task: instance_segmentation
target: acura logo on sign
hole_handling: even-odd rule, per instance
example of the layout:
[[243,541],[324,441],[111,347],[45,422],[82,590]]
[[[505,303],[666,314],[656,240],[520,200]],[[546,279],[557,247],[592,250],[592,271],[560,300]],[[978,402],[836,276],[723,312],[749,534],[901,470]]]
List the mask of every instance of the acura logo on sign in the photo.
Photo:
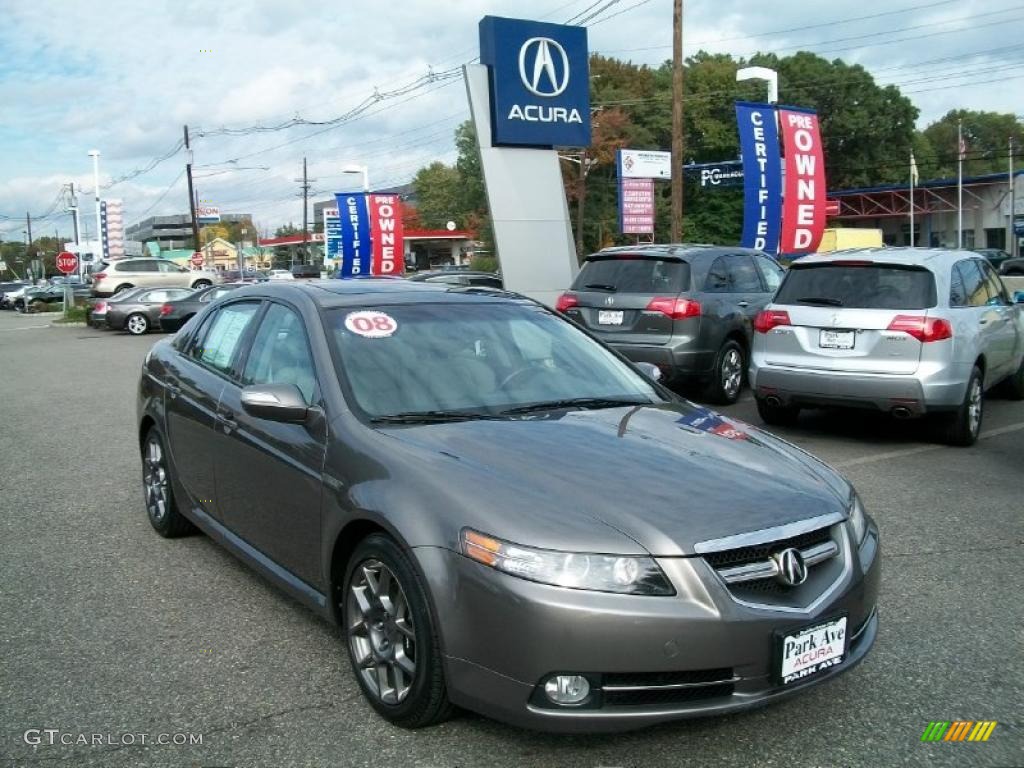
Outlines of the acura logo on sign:
[[788,548],[772,556],[777,572],[777,580],[785,586],[798,586],[807,580],[807,568],[802,555],[799,551],[793,548]]
[[[522,82],[526,89],[535,95],[543,97],[554,97],[563,93],[569,85],[570,73],[568,56],[562,45],[553,39],[545,37],[534,37],[529,39],[521,46],[519,54],[519,71]],[[560,60],[560,67],[556,66],[554,52]]]

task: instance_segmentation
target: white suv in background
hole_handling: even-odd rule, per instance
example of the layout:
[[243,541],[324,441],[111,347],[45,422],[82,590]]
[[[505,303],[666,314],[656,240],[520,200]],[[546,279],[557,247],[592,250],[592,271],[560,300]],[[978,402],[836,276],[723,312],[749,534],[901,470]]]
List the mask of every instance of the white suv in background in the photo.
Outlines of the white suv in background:
[[157,258],[127,258],[103,262],[93,270],[91,292],[94,297],[109,297],[134,287],[159,288],[192,288],[197,289],[221,282],[221,277],[216,271],[204,270],[192,270],[181,267],[169,260]]
[[934,414],[946,442],[956,445],[972,445],[980,433],[984,392],[1002,383],[1009,397],[1024,399],[1024,305],[1014,304],[1000,278],[985,259],[971,252],[900,248],[884,248],[807,256],[793,263],[772,302],[756,318],[749,377],[762,420],[770,424],[793,423],[802,407],[845,406],[882,410],[901,419]]

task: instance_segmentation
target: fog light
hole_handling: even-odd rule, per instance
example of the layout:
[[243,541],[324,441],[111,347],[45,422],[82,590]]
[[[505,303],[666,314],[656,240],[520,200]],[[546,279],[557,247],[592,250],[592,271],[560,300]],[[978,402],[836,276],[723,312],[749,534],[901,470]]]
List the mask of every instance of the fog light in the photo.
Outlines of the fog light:
[[557,675],[548,679],[544,687],[545,693],[552,702],[562,705],[571,705],[578,704],[585,700],[590,692],[590,685],[585,677],[577,675]]

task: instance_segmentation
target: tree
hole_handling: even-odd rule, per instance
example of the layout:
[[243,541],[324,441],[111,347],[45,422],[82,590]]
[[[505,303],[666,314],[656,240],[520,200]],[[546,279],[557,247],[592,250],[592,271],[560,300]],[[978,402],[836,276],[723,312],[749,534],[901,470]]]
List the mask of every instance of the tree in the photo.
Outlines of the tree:
[[289,224],[278,227],[274,234],[274,237],[284,237],[299,234],[301,234],[301,228],[297,228],[293,223],[289,222]]
[[412,183],[418,203],[417,210],[421,225],[429,229],[444,229],[448,221],[455,221],[458,226],[464,225],[464,214],[459,205],[459,191],[461,184],[460,174],[457,168],[440,162],[435,162],[417,171]]
[[939,177],[952,177],[957,175],[957,126],[961,119],[966,152],[964,167],[964,176],[1003,172],[1007,171],[1008,140],[1012,138],[1018,152],[1024,143],[1024,125],[1014,114],[963,110],[953,110],[924,129],[922,136],[931,148],[930,163],[932,175]]

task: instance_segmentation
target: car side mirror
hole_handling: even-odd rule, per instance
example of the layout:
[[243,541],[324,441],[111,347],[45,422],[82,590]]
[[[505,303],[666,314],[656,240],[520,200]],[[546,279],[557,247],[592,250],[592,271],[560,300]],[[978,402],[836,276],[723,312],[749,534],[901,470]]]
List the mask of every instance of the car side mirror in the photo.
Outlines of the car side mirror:
[[244,410],[251,415],[259,418],[286,423],[303,423],[307,419],[309,408],[299,388],[294,384],[266,384],[262,385],[253,385],[243,388],[241,394],[241,403]]
[[1016,291],[1013,295],[1013,300],[1015,304],[1024,304],[1024,291]]
[[660,381],[662,375],[660,369],[657,365],[647,362],[636,362],[635,365],[639,370],[649,378],[656,382]]

